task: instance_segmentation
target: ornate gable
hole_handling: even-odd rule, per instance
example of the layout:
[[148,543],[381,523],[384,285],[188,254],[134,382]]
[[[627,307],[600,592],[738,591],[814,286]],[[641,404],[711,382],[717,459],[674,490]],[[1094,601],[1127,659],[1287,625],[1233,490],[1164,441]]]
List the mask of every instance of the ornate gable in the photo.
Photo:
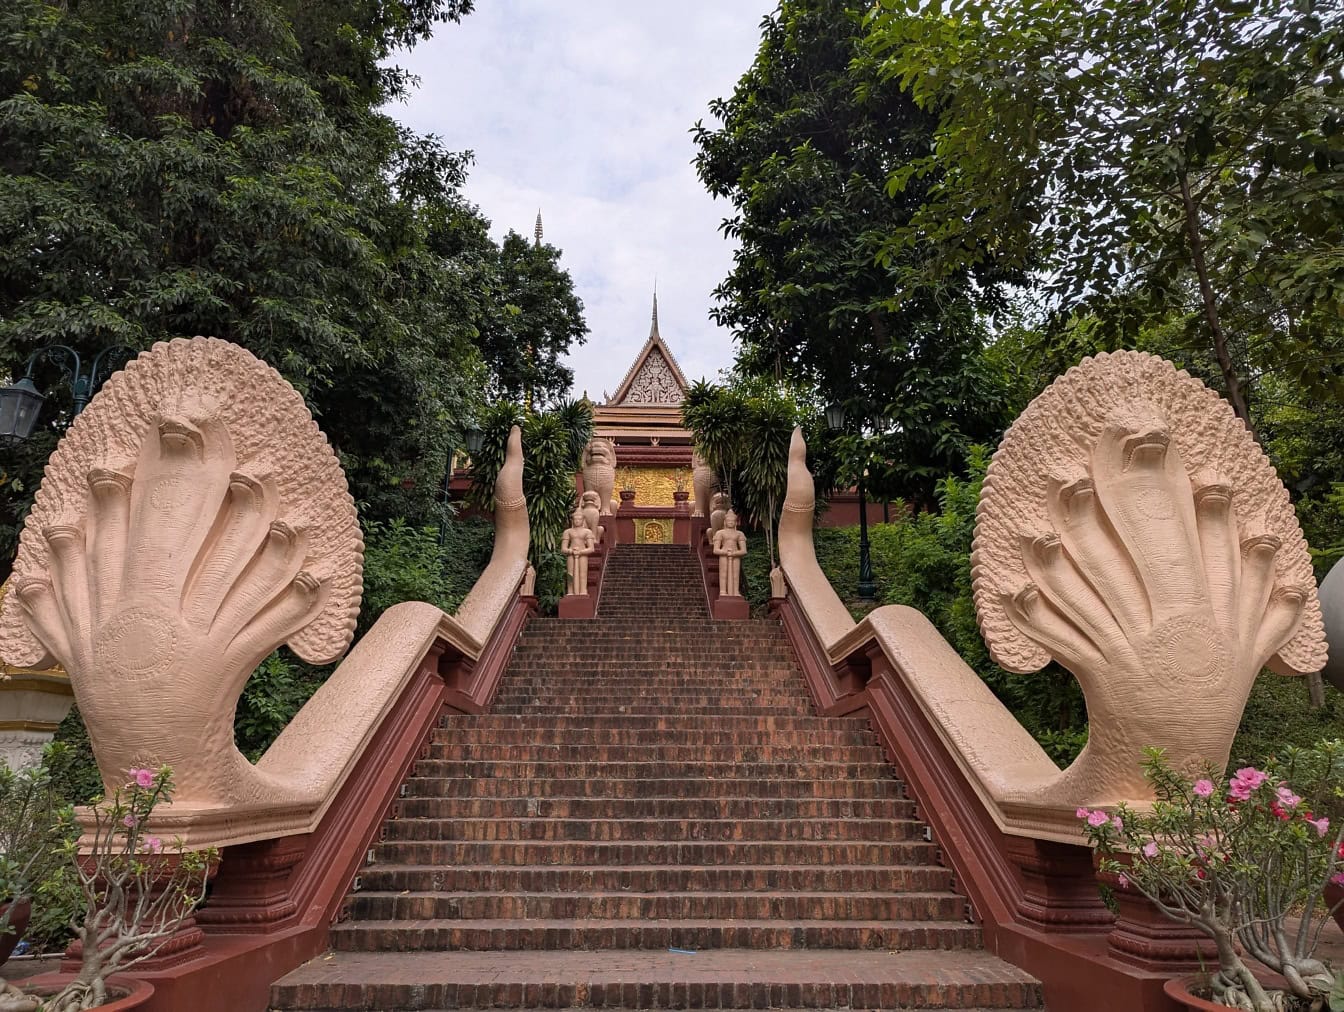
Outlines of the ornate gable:
[[607,404],[612,406],[646,404],[679,405],[684,401],[687,384],[669,349],[658,332],[657,303],[655,294],[651,331],[647,341],[616,393]]

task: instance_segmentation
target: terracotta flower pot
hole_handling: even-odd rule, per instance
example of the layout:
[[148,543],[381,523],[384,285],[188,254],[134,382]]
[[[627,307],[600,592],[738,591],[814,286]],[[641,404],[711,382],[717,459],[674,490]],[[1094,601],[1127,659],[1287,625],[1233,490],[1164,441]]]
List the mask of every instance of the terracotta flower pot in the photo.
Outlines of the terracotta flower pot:
[[[14,948],[22,938],[29,923],[31,912],[31,903],[26,898],[16,905],[10,916],[10,930],[0,937],[0,964],[4,963],[12,953]],[[0,918],[10,907],[10,901],[0,903]]]
[[[116,998],[94,1008],[103,1012],[130,1012],[143,1006],[154,995],[154,986],[149,982],[128,976],[114,975],[107,978],[108,992]],[[19,986],[32,994],[44,997],[53,997],[73,978],[73,974],[48,974],[34,980],[19,982]]]
[[1198,1012],[1227,1012],[1228,1006],[1192,994],[1190,989],[1204,987],[1199,976],[1187,976],[1187,977],[1168,979],[1164,985],[1164,993],[1184,1008]]

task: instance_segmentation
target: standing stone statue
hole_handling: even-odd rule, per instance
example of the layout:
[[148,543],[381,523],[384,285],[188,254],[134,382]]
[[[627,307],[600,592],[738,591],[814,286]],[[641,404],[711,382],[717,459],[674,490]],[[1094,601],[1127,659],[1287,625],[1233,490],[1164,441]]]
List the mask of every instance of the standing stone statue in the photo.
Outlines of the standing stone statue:
[[788,590],[787,585],[787,581],[783,569],[777,565],[770,571],[769,575],[771,587],[771,598],[784,599],[787,595]]
[[588,490],[581,495],[580,508],[585,524],[595,537],[597,544],[601,544],[604,539],[605,527],[600,524],[601,500],[598,491]]
[[567,593],[576,596],[587,596],[587,586],[588,558],[596,549],[596,536],[585,523],[582,509],[576,509],[572,516],[573,526],[564,532],[561,547],[562,552],[566,557],[568,580]]
[[693,517],[706,517],[710,509],[710,500],[716,481],[715,471],[693,450],[691,459],[692,469],[692,481],[694,497]]
[[531,597],[535,596],[536,571],[532,564],[528,563],[523,578],[520,591],[520,595],[524,597]]
[[737,514],[730,510],[723,519],[723,527],[714,534],[712,545],[719,562],[719,586],[720,596],[735,597],[740,596],[740,574],[741,560],[747,552],[745,535],[737,528]]
[[712,507],[710,515],[710,524],[707,535],[712,541],[714,535],[723,528],[727,511],[728,503],[727,497],[721,493],[715,493],[712,498]]
[[598,493],[601,505],[601,516],[610,515],[619,504],[613,505],[615,478],[616,456],[614,442],[600,437],[593,437],[584,449],[582,469],[585,490],[592,490]]

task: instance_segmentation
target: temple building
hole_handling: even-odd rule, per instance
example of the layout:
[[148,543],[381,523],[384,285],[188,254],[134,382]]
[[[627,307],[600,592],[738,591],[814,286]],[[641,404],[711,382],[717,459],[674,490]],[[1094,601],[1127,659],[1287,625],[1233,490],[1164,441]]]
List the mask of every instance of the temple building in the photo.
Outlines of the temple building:
[[680,408],[689,384],[659,331],[657,298],[654,294],[650,334],[613,396],[604,395],[603,403],[593,403],[595,437],[611,440],[616,450],[617,492],[633,488],[635,496],[624,508],[634,521],[634,541],[671,543],[674,539],[674,517],[689,515],[685,494],[691,489],[691,434],[682,424]]

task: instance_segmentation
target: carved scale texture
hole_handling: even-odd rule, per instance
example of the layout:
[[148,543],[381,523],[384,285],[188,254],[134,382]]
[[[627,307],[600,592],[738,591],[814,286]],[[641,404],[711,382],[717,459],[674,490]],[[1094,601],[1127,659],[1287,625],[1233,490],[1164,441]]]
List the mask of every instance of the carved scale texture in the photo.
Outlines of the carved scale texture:
[[1198,380],[1158,356],[1122,350],[1082,360],[1037,397],[1008,430],[989,467],[979,500],[972,558],[973,593],[981,631],[996,661],[1011,671],[1036,671],[1050,660],[1050,654],[1013,625],[1002,599],[1030,581],[1022,559],[1022,541],[1053,529],[1047,514],[1047,485],[1051,478],[1073,479],[1088,474],[1091,454],[1108,420],[1120,412],[1149,408],[1163,417],[1189,477],[1204,469],[1220,475],[1232,486],[1232,505],[1243,535],[1272,533],[1284,543],[1276,558],[1277,584],[1310,589],[1299,628],[1278,655],[1289,669],[1301,672],[1318,670],[1326,660],[1323,623],[1307,546],[1286,490],[1269,461],[1227,403]]
[[[51,458],[23,532],[14,569],[14,582],[48,574],[47,546],[39,531],[52,523],[83,524],[88,507],[90,469],[101,466],[132,475],[141,444],[155,416],[173,412],[177,404],[193,404],[192,414],[200,414],[200,404],[226,424],[237,459],[235,470],[257,478],[270,477],[279,489],[279,519],[308,534],[306,570],[329,588],[322,612],[287,642],[300,657],[317,664],[339,658],[352,640],[362,595],[363,541],[354,504],[341,466],[298,393],[275,370],[239,346],[219,339],[199,337],[159,343],[112,376],[70,427]],[[0,655],[17,665],[36,664],[47,652],[30,631],[17,598],[0,604]]]

